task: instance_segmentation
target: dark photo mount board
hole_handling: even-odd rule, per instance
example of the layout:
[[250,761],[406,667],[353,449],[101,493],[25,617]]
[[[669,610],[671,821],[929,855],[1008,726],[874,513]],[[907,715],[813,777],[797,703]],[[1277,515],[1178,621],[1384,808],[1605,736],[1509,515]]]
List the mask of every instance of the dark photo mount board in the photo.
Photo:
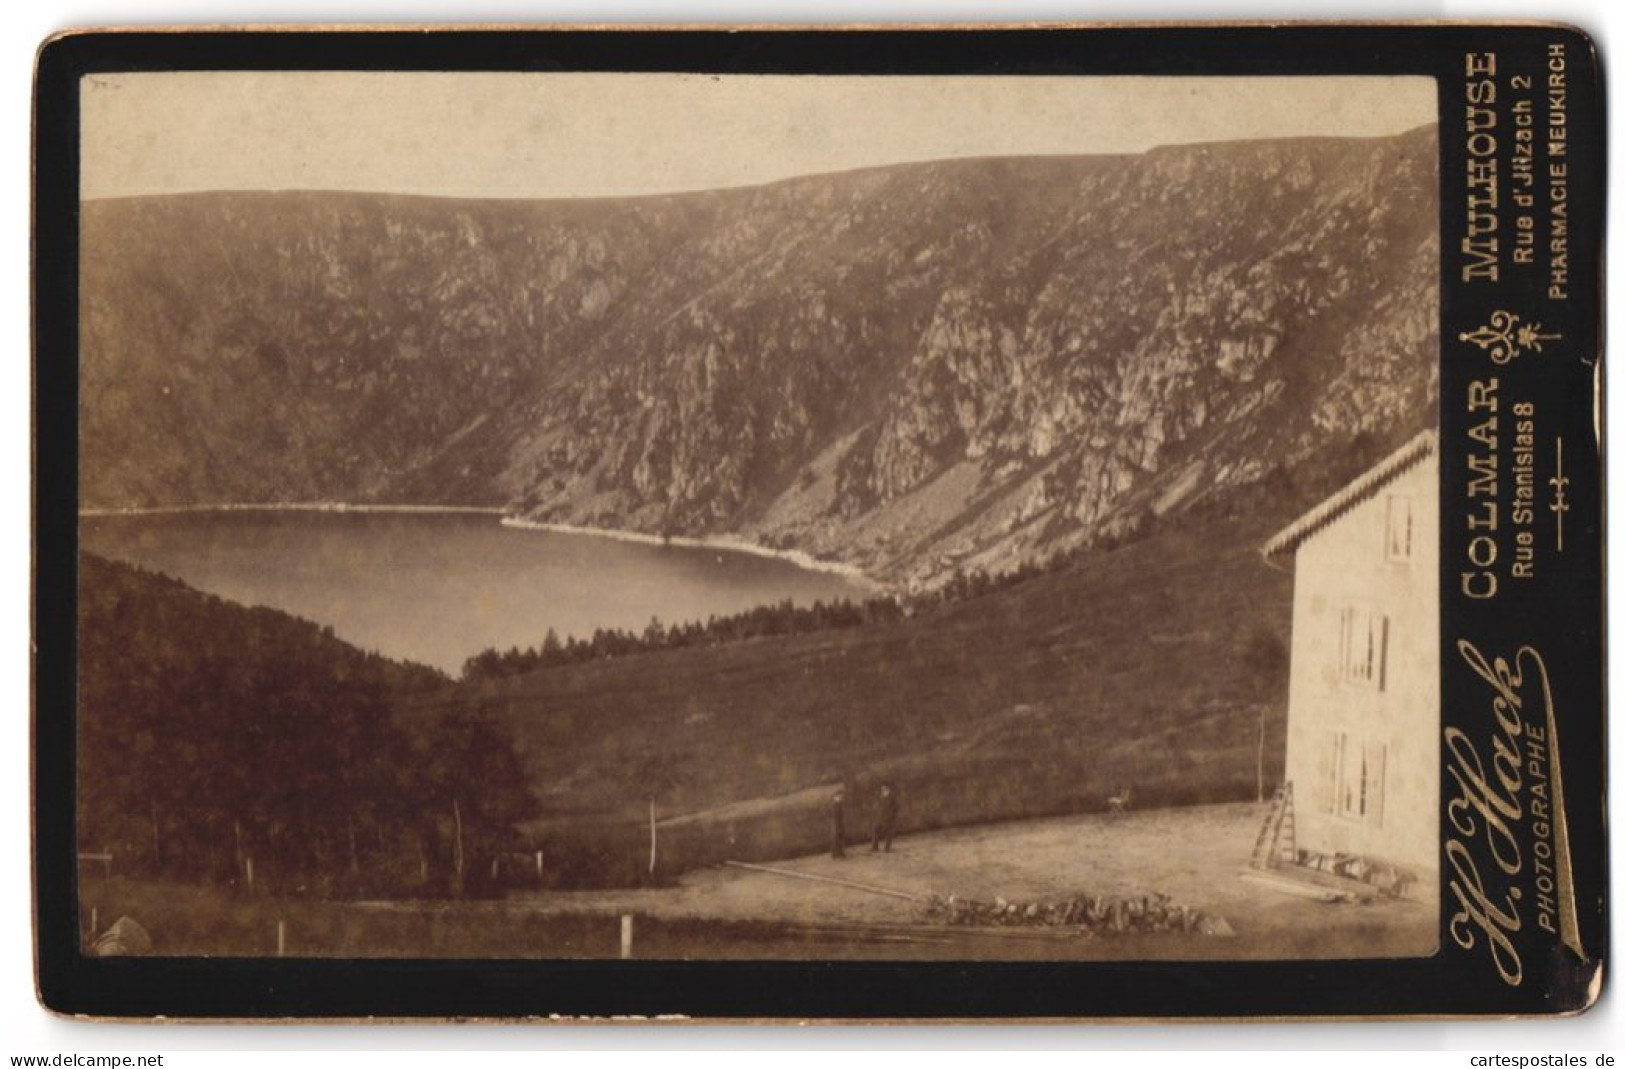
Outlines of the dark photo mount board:
[[[944,29],[464,30],[82,32],[47,43],[37,65],[35,147],[35,865],[39,994],[52,1011],[101,1018],[485,1019],[644,1017],[715,1019],[934,1020],[1437,1017],[1564,1014],[1597,1000],[1609,942],[1605,837],[1601,377],[1604,140],[1600,66],[1585,34],[1561,25],[1303,25]],[[89,76],[175,71],[570,72],[841,76],[1422,76],[1437,84],[1439,255],[1437,425],[1426,449],[1438,459],[1438,949],[1421,957],[1328,960],[582,960],[89,956],[78,906],[83,865],[76,821],[80,471],[81,89]]]

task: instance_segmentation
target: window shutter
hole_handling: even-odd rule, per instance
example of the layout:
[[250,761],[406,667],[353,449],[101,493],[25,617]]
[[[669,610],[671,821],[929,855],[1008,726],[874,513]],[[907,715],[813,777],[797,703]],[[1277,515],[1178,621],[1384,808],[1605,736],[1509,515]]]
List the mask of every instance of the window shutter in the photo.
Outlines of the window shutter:
[[1386,744],[1379,742],[1367,743],[1365,759],[1368,782],[1367,820],[1380,827],[1383,821],[1385,793]]
[[1380,628],[1380,641],[1378,651],[1378,689],[1386,692],[1389,627],[1389,619],[1384,613],[1381,617]]
[[1324,813],[1336,815],[1337,809],[1337,771],[1340,766],[1343,736],[1337,733],[1331,733],[1326,740],[1326,745],[1318,749],[1317,790],[1317,808]]

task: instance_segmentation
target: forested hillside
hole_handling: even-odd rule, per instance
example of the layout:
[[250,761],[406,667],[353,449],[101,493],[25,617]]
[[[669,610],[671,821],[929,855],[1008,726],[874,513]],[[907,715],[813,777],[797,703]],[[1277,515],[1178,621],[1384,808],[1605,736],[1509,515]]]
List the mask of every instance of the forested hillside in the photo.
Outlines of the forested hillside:
[[[251,863],[257,890],[442,894],[466,891],[479,880],[474,858],[486,858],[511,842],[515,823],[536,814],[535,799],[515,760],[506,724],[473,714],[405,719],[395,709],[408,696],[432,693],[449,682],[436,671],[364,653],[332,637],[329,630],[271,609],[242,607],[195,591],[176,581],[83,553],[79,581],[79,846],[84,852],[113,854],[115,872],[178,876],[246,887]],[[463,880],[456,871],[460,822]]]

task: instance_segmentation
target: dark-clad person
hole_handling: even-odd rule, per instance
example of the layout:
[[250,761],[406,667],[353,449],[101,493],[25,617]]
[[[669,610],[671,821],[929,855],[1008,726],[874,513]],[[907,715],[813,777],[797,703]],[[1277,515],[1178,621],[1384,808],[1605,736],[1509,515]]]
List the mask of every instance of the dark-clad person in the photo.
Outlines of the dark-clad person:
[[877,852],[884,848],[885,853],[891,851],[898,808],[897,797],[890,783],[881,783],[877,803],[871,851]]
[[845,857],[844,844],[845,831],[844,826],[844,789],[837,788],[831,799],[830,809],[831,842],[830,857],[840,859]]

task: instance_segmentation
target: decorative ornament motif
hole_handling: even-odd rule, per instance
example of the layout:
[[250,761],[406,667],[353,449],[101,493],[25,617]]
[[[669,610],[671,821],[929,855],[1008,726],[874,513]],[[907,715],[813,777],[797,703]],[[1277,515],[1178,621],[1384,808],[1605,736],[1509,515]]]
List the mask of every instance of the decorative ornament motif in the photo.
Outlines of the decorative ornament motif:
[[1558,552],[1562,552],[1564,547],[1563,530],[1564,515],[1570,510],[1566,497],[1566,493],[1570,479],[1563,474],[1563,439],[1559,436],[1556,440],[1556,473],[1547,480],[1552,489],[1552,499],[1549,505],[1550,510],[1556,517],[1556,547]]
[[1494,363],[1505,364],[1520,356],[1526,351],[1541,352],[1545,341],[1561,340],[1561,334],[1542,333],[1539,323],[1530,322],[1519,325],[1520,317],[1503,309],[1493,312],[1487,325],[1470,332],[1463,332],[1458,335],[1459,340],[1472,343],[1488,353]]

